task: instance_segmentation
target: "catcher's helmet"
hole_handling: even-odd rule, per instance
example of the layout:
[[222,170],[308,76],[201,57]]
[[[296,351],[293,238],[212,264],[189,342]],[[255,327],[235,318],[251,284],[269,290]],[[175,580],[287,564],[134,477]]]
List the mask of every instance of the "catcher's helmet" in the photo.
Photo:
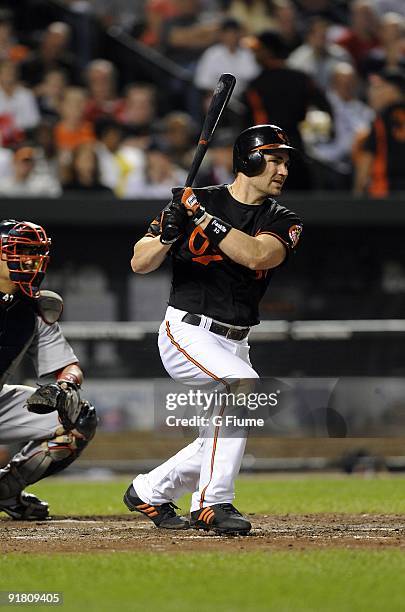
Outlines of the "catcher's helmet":
[[267,124],[253,126],[243,131],[238,137],[235,142],[233,150],[233,169],[234,173],[241,172],[247,176],[251,177],[259,174],[263,171],[265,166],[264,151],[270,151],[273,149],[286,149],[296,151],[296,149],[290,145],[290,142],[286,133],[283,129],[275,125]]
[[0,221],[0,259],[7,262],[10,280],[16,283],[24,294],[34,298],[39,296],[39,287],[44,277],[49,260],[50,240],[42,227],[33,223],[25,221],[19,222],[12,219]]

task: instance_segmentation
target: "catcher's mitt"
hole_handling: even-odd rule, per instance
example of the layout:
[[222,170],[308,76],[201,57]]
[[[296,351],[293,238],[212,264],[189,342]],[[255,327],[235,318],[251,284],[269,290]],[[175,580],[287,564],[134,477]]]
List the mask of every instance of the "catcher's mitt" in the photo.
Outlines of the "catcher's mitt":
[[49,384],[38,388],[27,400],[27,406],[29,411],[40,414],[45,414],[57,410],[61,423],[66,431],[70,431],[75,427],[76,423],[80,416],[82,404],[78,387],[74,384],[63,382],[63,387],[58,383]]

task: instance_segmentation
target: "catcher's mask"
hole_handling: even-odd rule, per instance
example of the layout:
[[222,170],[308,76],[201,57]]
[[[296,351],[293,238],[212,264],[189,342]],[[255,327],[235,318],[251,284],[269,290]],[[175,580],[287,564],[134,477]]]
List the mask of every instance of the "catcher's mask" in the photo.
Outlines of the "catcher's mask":
[[44,277],[49,260],[49,253],[51,241],[42,227],[33,223],[25,221],[19,222],[15,220],[5,220],[0,223],[0,257],[2,261],[6,261],[9,271],[10,280],[17,284],[19,288],[23,293],[32,298],[39,298],[39,287]]
[[259,174],[264,170],[265,164],[264,154],[280,149],[288,150],[290,152],[296,152],[295,148],[291,146],[289,139],[285,131],[277,125],[267,124],[253,126],[245,130],[240,134],[235,142],[233,152],[233,169],[234,173],[241,172],[249,177],[255,176]]

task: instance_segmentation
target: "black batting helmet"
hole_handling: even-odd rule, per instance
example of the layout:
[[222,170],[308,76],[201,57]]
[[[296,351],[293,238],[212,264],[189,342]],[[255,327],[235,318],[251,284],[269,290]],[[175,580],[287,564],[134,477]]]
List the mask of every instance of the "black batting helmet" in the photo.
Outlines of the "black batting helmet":
[[262,124],[253,126],[243,131],[238,137],[235,142],[233,150],[233,169],[234,173],[241,172],[249,177],[257,175],[261,173],[265,166],[264,151],[275,149],[286,149],[294,151],[297,150],[290,145],[289,139],[285,131],[281,128],[275,125],[269,124]]
[[12,219],[0,221],[0,260],[7,262],[10,280],[16,283],[24,294],[34,298],[39,296],[39,287],[44,277],[49,260],[50,240],[42,227],[31,222],[25,221],[20,222]]

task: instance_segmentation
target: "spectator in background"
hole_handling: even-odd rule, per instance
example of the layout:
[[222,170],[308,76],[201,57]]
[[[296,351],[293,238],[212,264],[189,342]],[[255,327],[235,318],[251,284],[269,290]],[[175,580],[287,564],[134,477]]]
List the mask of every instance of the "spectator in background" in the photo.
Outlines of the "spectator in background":
[[88,64],[85,75],[89,98],[86,105],[86,119],[93,122],[98,119],[105,116],[114,117],[122,110],[123,102],[117,95],[116,88],[117,77],[115,67],[110,61],[102,59],[96,59]]
[[272,15],[274,22],[274,28],[281,37],[288,55],[303,43],[303,41],[299,26],[299,22],[296,8],[291,0],[273,0],[272,5]]
[[13,158],[13,152],[9,148],[1,147],[0,145],[0,183],[4,177],[8,177],[12,174]]
[[173,111],[164,117],[161,124],[161,137],[166,146],[171,158],[175,164],[187,170],[190,166],[192,159],[193,151],[198,135],[196,126],[191,116],[185,112]]
[[405,74],[399,71],[390,71],[386,70],[378,75],[370,75],[368,96],[370,105],[377,113],[376,117],[369,131],[359,138],[355,144],[355,178],[354,191],[356,195],[368,194],[372,197],[384,197],[396,191],[405,191],[405,174],[404,170],[405,150]]
[[144,22],[141,30],[138,36],[135,36],[139,41],[148,46],[158,48],[160,45],[163,25],[165,21],[174,17],[176,13],[176,9],[173,0],[146,0],[144,12]]
[[335,23],[347,23],[347,0],[295,0],[299,16],[304,22],[314,17],[322,17],[326,20]]
[[91,123],[85,119],[86,93],[83,89],[76,87],[68,87],[65,91],[60,108],[61,120],[55,125],[55,141],[58,151],[63,152],[70,152],[79,145],[84,143],[93,142],[95,138],[93,127]]
[[123,136],[123,130],[122,126],[112,119],[107,117],[99,119],[95,124],[95,132],[97,140],[95,150],[97,155],[100,172],[100,182],[114,191],[119,187],[122,171],[122,161],[119,156],[119,151]]
[[204,166],[197,176],[196,183],[196,187],[202,187],[210,185],[227,184],[232,183],[234,179],[233,164],[233,145],[237,136],[231,129],[225,128],[216,131],[208,152],[208,162]]
[[156,97],[156,88],[152,85],[144,83],[138,84],[131,84],[127,86],[124,101],[116,116],[119,122],[126,126],[133,128],[144,128],[151,132],[152,124],[156,117],[157,108]]
[[378,37],[379,20],[373,2],[369,0],[354,0],[350,6],[350,26],[341,36],[336,39],[337,44],[344,48],[350,55],[358,70],[361,70],[361,65],[368,53],[379,44]]
[[271,13],[272,9],[272,4],[271,0],[230,0],[226,13],[230,17],[236,19],[246,27],[246,32],[251,35],[259,34],[266,30],[273,29],[275,26],[274,20]]
[[234,19],[227,18],[222,22],[219,33],[219,42],[209,47],[202,55],[198,61],[196,68],[194,80],[195,84],[199,89],[211,92],[215,89],[219,76],[223,73],[232,73],[237,79],[233,96],[240,96],[246,87],[247,82],[257,76],[259,69],[251,49],[243,47],[240,45],[243,29],[240,23]]
[[8,59],[16,63],[19,63],[27,57],[29,53],[29,48],[18,43],[15,39],[13,28],[13,17],[11,12],[6,9],[0,9],[0,60]]
[[390,12],[394,12],[401,15],[405,18],[405,3],[401,0],[374,0],[374,5],[379,16],[382,16]]
[[36,87],[37,97],[37,103],[42,118],[49,120],[56,121],[60,116],[60,111],[67,84],[67,77],[63,70],[55,69],[46,73],[42,82]]
[[126,197],[128,182],[136,185],[140,183],[144,184],[144,176],[146,160],[146,151],[150,146],[152,142],[152,137],[149,130],[145,133],[144,129],[134,130],[128,134],[127,130],[116,156],[119,168],[119,181],[114,190],[116,195],[121,198]]
[[91,0],[91,5],[95,15],[100,19],[103,25],[107,28],[113,25],[119,25],[127,31],[132,29],[136,21],[141,19],[144,11],[144,0]]
[[44,80],[45,74],[51,70],[60,69],[65,72],[70,82],[76,84],[78,80],[79,71],[74,56],[68,50],[70,39],[70,28],[65,22],[55,22],[50,24],[42,34],[42,36],[39,49],[32,54],[26,61],[22,62],[21,67],[22,80],[28,85],[34,88]]
[[287,62],[289,67],[305,72],[313,78],[320,88],[326,91],[329,86],[331,74],[338,63],[343,62],[352,62],[350,54],[341,47],[337,45],[328,43],[327,34],[329,23],[322,18],[314,17],[309,22],[305,39],[305,43],[293,51],[290,55]]
[[24,146],[17,149],[14,155],[12,172],[8,177],[4,177],[0,184],[0,195],[4,197],[58,197],[61,193],[60,185],[54,177],[41,171],[38,173],[36,158],[36,152],[32,147]]
[[4,138],[4,131],[3,134],[3,143],[11,144],[22,137],[17,134],[16,130],[20,130],[24,131],[33,129],[39,124],[40,116],[35,98],[32,92],[26,88],[22,86],[18,79],[18,70],[16,65],[10,60],[3,60],[0,64],[0,131],[6,130],[9,138]]
[[388,13],[381,18],[381,26],[379,32],[380,46],[371,50],[367,55],[362,65],[362,70],[363,74],[367,75],[380,72],[386,69],[396,69],[405,70],[405,18],[396,13]]
[[65,167],[64,171],[63,188],[65,194],[68,191],[103,192],[106,194],[111,194],[111,190],[100,182],[100,169],[94,143],[88,142],[84,142],[73,149],[70,163]]
[[123,144],[126,147],[135,148],[140,150],[143,152],[147,150],[151,144],[153,140],[154,136],[154,132],[152,132],[152,126],[148,125],[136,127],[137,126],[127,126],[123,125],[124,131],[124,139]]
[[352,65],[345,63],[337,65],[332,74],[331,89],[326,93],[331,106],[334,120],[334,136],[331,141],[314,145],[310,154],[327,166],[330,171],[324,175],[324,183],[317,186],[324,189],[331,188],[350,190],[352,185],[352,161],[351,157],[353,144],[356,134],[367,129],[374,118],[374,111],[359,99],[359,81],[355,70]]
[[136,178],[135,175],[129,176],[125,190],[124,197],[129,198],[163,199],[171,197],[171,190],[174,185],[184,185],[187,175],[186,171],[180,168],[173,163],[165,147],[160,142],[154,141],[146,152],[145,167],[145,171],[143,177],[139,174]]
[[203,51],[211,45],[216,43],[218,39],[219,28],[218,19],[214,15],[205,21],[201,9],[201,4],[200,0],[173,0],[176,12],[174,17],[166,21],[163,25],[161,43],[162,49],[167,57],[183,67],[193,70],[198,59]]
[[[323,94],[308,75],[301,71],[293,69],[287,66],[285,60],[286,52],[280,36],[274,32],[264,32],[252,41],[257,60],[262,67],[261,73],[247,86],[244,98],[247,109],[245,120],[246,126],[258,124],[276,124],[286,130],[293,145],[299,149],[303,148],[299,125],[304,119],[309,108],[313,106],[325,111],[331,113],[330,105]],[[289,189],[306,189],[310,187],[308,170],[302,160],[297,159],[291,168],[289,178]]]
[[35,130],[33,136],[36,146],[36,166],[37,172],[53,176],[56,181],[59,181],[59,162],[54,137],[54,121],[47,119],[43,119]]
[[[203,51],[218,41],[219,27],[218,13],[211,14],[201,11],[202,0],[173,0],[176,12],[175,16],[164,22],[161,33],[161,51],[170,59],[189,72],[192,78],[198,60]],[[201,96],[195,88],[189,86],[188,82],[174,79],[170,89],[171,96],[177,100],[176,106],[180,110],[185,110],[197,120],[201,120]]]

